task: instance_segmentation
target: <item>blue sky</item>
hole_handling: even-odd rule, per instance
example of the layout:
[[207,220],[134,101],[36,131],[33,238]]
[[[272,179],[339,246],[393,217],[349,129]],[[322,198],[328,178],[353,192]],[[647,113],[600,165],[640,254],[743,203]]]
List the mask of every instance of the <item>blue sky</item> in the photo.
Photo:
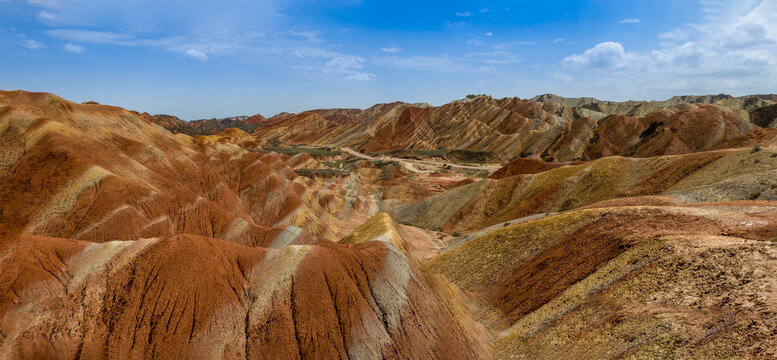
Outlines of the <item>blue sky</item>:
[[565,96],[592,96],[608,100],[661,99],[680,94],[729,93],[735,95],[777,92],[777,0],[523,1],[450,1],[294,0],[224,1],[0,0],[0,88],[51,92],[75,101],[91,100],[152,113],[167,113],[190,119],[261,113],[269,117],[279,112],[332,107],[366,107],[383,101],[428,102],[437,105],[472,94],[528,97],[549,92]]

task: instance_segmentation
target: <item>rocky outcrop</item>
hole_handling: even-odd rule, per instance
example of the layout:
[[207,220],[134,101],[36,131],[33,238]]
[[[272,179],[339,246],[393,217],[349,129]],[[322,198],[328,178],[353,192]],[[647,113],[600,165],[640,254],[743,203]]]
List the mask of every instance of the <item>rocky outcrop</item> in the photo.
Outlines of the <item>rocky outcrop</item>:
[[752,122],[757,125],[761,127],[768,128],[777,128],[777,104],[773,105],[756,108],[749,111],[749,116]]

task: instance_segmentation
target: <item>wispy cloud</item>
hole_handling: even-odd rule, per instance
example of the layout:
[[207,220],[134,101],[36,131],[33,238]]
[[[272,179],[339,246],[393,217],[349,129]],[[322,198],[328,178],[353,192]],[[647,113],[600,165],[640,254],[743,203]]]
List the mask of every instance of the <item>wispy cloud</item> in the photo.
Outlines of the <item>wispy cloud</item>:
[[322,33],[319,31],[311,31],[307,30],[303,31],[295,30],[291,30],[293,31],[289,31],[289,35],[301,37],[311,42],[321,42],[324,40],[319,37]]
[[566,40],[562,38],[558,38],[552,41],[554,43],[560,43],[565,41]]
[[53,12],[45,10],[42,10],[36,15],[40,18],[46,20],[53,20],[56,18],[56,14]]
[[331,73],[348,74],[353,75],[357,73],[358,71],[364,67],[365,60],[359,56],[340,56],[335,58],[334,58],[325,63],[322,72],[327,73]]
[[572,82],[573,78],[568,74],[563,72],[554,72],[550,74],[550,78],[563,82]]
[[63,47],[64,50],[75,53],[82,53],[85,51],[85,47],[81,45],[70,43],[66,43]]
[[504,50],[512,47],[517,45],[519,46],[523,46],[534,45],[537,43],[532,41],[520,40],[522,41],[516,41],[502,42],[495,44],[492,45],[493,49],[498,50]]
[[386,47],[382,48],[382,51],[388,53],[396,53],[402,51],[402,49],[396,46],[392,46],[390,47]]
[[455,15],[459,17],[470,17],[471,15],[472,14],[468,11],[464,12],[456,12]]
[[671,40],[682,41],[687,40],[691,35],[691,30],[687,28],[678,28],[666,32],[662,32],[657,35],[659,39],[667,40]]
[[468,68],[458,60],[446,55],[441,56],[412,56],[404,57],[392,56],[376,58],[374,61],[377,65],[396,68],[400,68],[418,70],[444,72],[449,72],[462,71]]
[[376,75],[371,73],[356,73],[358,74],[349,75],[344,78],[347,80],[353,81],[366,82],[373,81],[376,77]]
[[68,40],[86,43],[103,44],[111,44],[127,46],[132,46],[139,45],[143,41],[130,35],[106,31],[79,30],[77,29],[55,29],[47,32],[47,34],[57,39]]
[[208,60],[208,56],[204,53],[195,49],[189,49],[184,52],[184,55],[194,58],[203,62],[207,62]]
[[487,32],[483,34],[485,35],[484,36],[490,37],[493,36],[493,32]]
[[19,44],[24,47],[30,50],[37,50],[45,47],[43,44],[35,40],[31,39],[24,39],[19,41]]
[[485,9],[482,9],[478,12],[483,13],[487,12],[490,10],[487,8],[483,8]]
[[620,20],[619,23],[624,24],[635,24],[641,22],[641,19],[637,18],[627,18]]
[[490,65],[499,65],[516,63],[521,61],[519,57],[512,53],[507,51],[497,50],[498,51],[478,52],[474,52],[466,55],[466,58],[471,61],[478,63],[482,63]]
[[59,6],[59,2],[56,0],[27,0],[27,2],[31,5],[39,7],[48,8],[56,8]]
[[[249,33],[221,38],[211,38],[201,37],[197,38],[180,36],[158,37],[140,37],[130,34],[105,31],[97,31],[77,29],[53,29],[45,33],[55,39],[76,43],[123,46],[132,47],[145,47],[158,48],[179,53],[203,61],[215,55],[230,55],[239,52],[251,53],[280,54],[287,48],[301,41],[293,39],[302,36],[299,32],[277,34],[272,39],[277,43],[267,43],[263,42],[268,36],[264,33]],[[294,47],[287,52],[302,57],[306,56],[317,57],[330,57],[337,54],[336,53],[314,48]],[[310,43],[314,41],[309,41],[301,43]],[[285,42],[278,39],[285,39]]]

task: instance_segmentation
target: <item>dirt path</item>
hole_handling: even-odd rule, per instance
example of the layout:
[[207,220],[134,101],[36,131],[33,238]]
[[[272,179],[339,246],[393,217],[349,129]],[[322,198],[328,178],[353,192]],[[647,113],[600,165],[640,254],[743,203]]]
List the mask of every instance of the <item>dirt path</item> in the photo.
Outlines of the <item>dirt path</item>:
[[370,160],[383,160],[404,162],[424,164],[434,165],[447,166],[454,168],[474,169],[479,170],[489,170],[493,171],[498,170],[501,166],[490,166],[486,165],[482,166],[478,166],[460,165],[451,163],[441,162],[436,162],[423,160],[403,159],[404,158],[386,157],[377,158],[356,151],[347,147],[341,147],[340,149],[352,155],[363,159]]

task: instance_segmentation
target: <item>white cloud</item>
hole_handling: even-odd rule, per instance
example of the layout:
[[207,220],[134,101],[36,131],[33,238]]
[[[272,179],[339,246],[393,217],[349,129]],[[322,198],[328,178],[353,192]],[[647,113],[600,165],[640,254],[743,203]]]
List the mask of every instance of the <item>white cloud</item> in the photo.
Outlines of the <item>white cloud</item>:
[[765,0],[751,12],[745,16],[734,21],[731,25],[722,28],[720,39],[720,43],[725,46],[731,48],[737,48],[752,47],[761,45],[774,46],[777,42],[777,0]]
[[627,18],[619,21],[619,23],[624,24],[635,24],[641,22],[641,19],[635,18]]
[[625,65],[626,55],[623,46],[617,42],[603,42],[590,49],[586,50],[583,54],[579,54],[571,55],[562,60],[562,65],[567,68],[581,69],[604,68],[620,67]]
[[60,5],[59,4],[57,0],[28,0],[27,2],[31,5],[44,8],[56,8]]
[[396,53],[402,51],[402,49],[396,46],[392,46],[387,48],[382,48],[382,51],[388,53]]
[[376,77],[376,75],[371,73],[359,73],[351,75],[345,77],[346,80],[364,82],[368,82],[374,80]]
[[493,73],[497,72],[497,69],[492,65],[484,65],[482,66],[477,66],[474,70],[474,71],[484,73]]
[[322,72],[327,73],[335,73],[355,75],[357,71],[364,67],[365,60],[358,56],[340,56],[335,58],[334,58],[325,63]]
[[[194,38],[179,36],[144,38],[137,37],[133,35],[106,31],[97,31],[73,29],[56,29],[45,32],[50,36],[56,39],[77,43],[107,45],[160,48],[193,57],[199,59],[203,59],[203,54],[207,58],[209,54],[229,55],[241,51],[247,53],[280,54],[284,52],[284,47],[291,47],[287,53],[292,54],[294,41],[287,37],[283,38],[284,33],[277,36],[290,44],[278,45],[264,45],[258,41],[266,38],[264,33],[249,33],[221,38]],[[332,57],[337,53],[320,49],[305,47],[298,47],[297,52],[301,55],[310,55],[314,57]]]
[[520,61],[519,57],[512,53],[507,51],[497,50],[498,51],[480,52],[474,52],[467,55],[467,58],[475,62],[482,63],[490,65],[496,65],[509,64],[516,63]]
[[462,63],[461,60],[452,58],[448,56],[415,56],[405,57],[390,56],[375,59],[375,64],[388,67],[419,70],[430,71],[449,72],[464,71],[470,68]]
[[46,20],[54,20],[56,16],[56,14],[50,11],[44,10],[42,10],[36,15],[40,18]]
[[456,12],[455,15],[459,17],[470,17],[471,15],[472,14],[468,11],[464,12]]
[[204,53],[195,49],[189,49],[184,52],[184,55],[194,58],[203,62],[205,62],[208,60],[208,56]]
[[85,47],[81,45],[70,43],[68,43],[63,46],[64,50],[75,53],[81,53],[85,51]]
[[660,39],[669,40],[674,40],[681,41],[689,39],[692,34],[690,29],[686,28],[678,28],[668,31],[659,33],[658,36]]
[[491,37],[489,36],[493,36],[493,33],[491,32],[488,32],[484,33],[484,36]]
[[303,31],[293,30],[288,32],[290,35],[295,36],[301,37],[311,42],[321,42],[324,40],[319,37],[321,33],[320,31]]
[[19,44],[24,47],[31,50],[37,50],[42,48],[45,47],[43,44],[37,41],[30,39],[24,39],[20,41],[19,40]]
[[586,84],[580,91],[595,94],[591,89],[602,89],[598,96],[638,96],[642,94],[655,98],[657,94],[668,96],[684,93],[716,93],[723,92],[737,94],[772,92],[777,81],[777,8],[777,0],[762,0],[755,2],[720,3],[704,0],[700,4],[699,11],[704,13],[703,7],[718,6],[722,9],[713,19],[706,18],[701,23],[689,24],[656,34],[661,41],[653,49],[645,51],[630,51],[617,42],[605,42],[578,54],[567,56],[560,63],[575,80],[574,84]]
[[549,74],[552,79],[564,82],[572,82],[573,79],[569,74],[561,72],[556,72]]
[[558,38],[554,40],[551,42],[556,43],[560,43],[566,40],[562,38]]
[[487,8],[483,8],[485,9],[482,9],[478,12],[483,13],[487,12],[490,10]]
[[103,31],[80,30],[74,29],[58,29],[48,31],[47,33],[54,38],[79,42],[101,44],[112,44],[130,46],[136,45],[137,41],[133,36],[111,32]]

